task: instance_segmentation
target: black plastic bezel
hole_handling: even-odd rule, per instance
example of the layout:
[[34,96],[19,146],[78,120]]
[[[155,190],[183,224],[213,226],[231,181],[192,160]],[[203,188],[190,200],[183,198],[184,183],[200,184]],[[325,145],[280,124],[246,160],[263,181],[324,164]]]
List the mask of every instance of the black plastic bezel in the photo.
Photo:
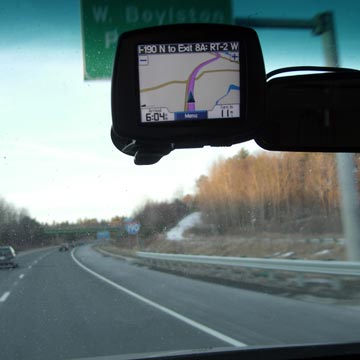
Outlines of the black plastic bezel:
[[[174,147],[188,147],[210,145],[228,145],[238,142],[252,139],[264,115],[265,107],[265,72],[262,54],[257,34],[254,30],[237,26],[206,24],[187,24],[183,25],[172,25],[142,29],[125,33],[120,36],[114,65],[112,84],[112,113],[113,121],[112,136],[115,146],[118,137],[122,142],[124,139],[141,141],[146,144],[157,143],[166,144],[170,143],[179,144]],[[240,118],[224,119],[213,119],[193,121],[182,121],[147,124],[141,123],[138,62],[137,46],[143,44],[184,43],[203,42],[216,42],[220,41],[238,41],[240,46]]]

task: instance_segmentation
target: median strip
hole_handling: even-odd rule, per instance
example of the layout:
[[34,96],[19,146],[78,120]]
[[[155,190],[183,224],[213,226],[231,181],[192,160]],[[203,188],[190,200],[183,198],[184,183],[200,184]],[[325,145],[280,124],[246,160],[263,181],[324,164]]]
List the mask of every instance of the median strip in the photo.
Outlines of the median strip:
[[90,269],[84,265],[76,258],[74,254],[74,250],[72,250],[71,255],[75,263],[83,269],[97,278],[103,281],[117,289],[165,313],[195,328],[224,342],[230,345],[237,347],[243,347],[247,346],[246,344],[228,336],[206,326],[180,314],[151,300],[140,295],[120,285]]

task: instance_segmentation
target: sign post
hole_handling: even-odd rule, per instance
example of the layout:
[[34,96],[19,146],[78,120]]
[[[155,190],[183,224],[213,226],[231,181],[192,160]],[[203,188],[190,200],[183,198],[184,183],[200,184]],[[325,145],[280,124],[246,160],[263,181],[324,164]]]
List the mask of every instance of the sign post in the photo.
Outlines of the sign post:
[[231,0],[210,0],[206,2],[190,0],[184,0],[180,2],[176,0],[131,0],[126,1],[118,0],[81,0],[81,22],[83,51],[84,73],[84,80],[107,79],[111,78],[118,37],[123,32],[145,27],[181,23],[232,23],[232,11]]
[[136,236],[136,241],[139,248],[141,249],[141,244],[138,235],[139,232],[141,227],[140,222],[134,219],[129,218],[125,220],[125,230],[127,231],[128,235]]

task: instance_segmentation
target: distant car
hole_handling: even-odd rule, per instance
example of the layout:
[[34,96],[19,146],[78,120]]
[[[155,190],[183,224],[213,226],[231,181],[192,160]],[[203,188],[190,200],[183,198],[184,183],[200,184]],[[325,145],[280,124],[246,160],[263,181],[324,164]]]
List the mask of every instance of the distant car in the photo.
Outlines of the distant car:
[[18,265],[15,260],[16,258],[16,253],[14,249],[10,246],[4,246],[0,247],[0,267],[10,267],[14,268],[18,267]]
[[68,251],[69,249],[69,245],[66,243],[62,244],[59,248],[60,253],[61,252],[64,251]]

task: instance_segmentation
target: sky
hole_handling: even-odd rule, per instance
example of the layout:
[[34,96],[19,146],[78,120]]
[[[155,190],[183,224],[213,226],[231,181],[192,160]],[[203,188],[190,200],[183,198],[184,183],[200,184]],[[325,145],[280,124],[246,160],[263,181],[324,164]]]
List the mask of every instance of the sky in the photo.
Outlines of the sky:
[[[148,200],[164,200],[194,191],[196,179],[201,175],[208,173],[212,163],[218,159],[234,155],[243,147],[258,152],[257,146],[251,142],[236,145],[229,148],[211,148],[174,151],[154,166],[135,166],[132,158],[121,153],[114,147],[110,139],[111,116],[110,97],[110,80],[83,81],[82,43],[79,1],[70,0],[36,1],[16,0],[0,4],[0,61],[1,73],[0,96],[0,196],[17,206],[27,208],[32,216],[41,222],[64,221],[75,221],[80,218],[91,218],[108,219],[117,215],[129,215]],[[351,0],[281,1],[233,1],[234,17],[275,17],[310,18],[321,11],[332,10],[335,14],[339,53],[341,65],[359,68],[360,60],[359,50],[360,4]],[[321,40],[307,31],[261,30],[259,34],[267,72],[279,67],[295,65],[324,65]]]

